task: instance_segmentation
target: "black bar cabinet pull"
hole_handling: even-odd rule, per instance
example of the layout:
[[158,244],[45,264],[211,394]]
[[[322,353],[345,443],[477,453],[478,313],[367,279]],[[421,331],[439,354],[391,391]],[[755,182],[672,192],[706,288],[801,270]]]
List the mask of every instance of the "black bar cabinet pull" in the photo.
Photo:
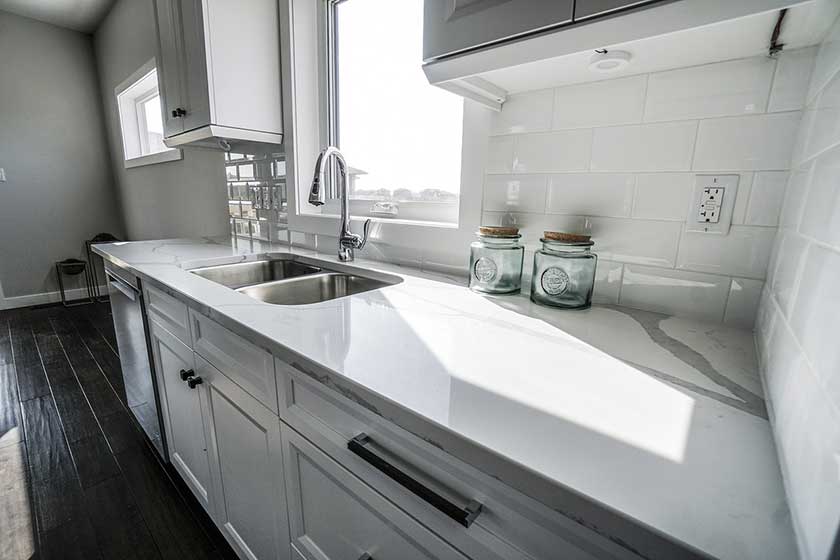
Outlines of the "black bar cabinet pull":
[[474,500],[465,507],[460,507],[438,493],[424,485],[374,453],[367,446],[373,441],[367,434],[361,433],[348,442],[347,446],[349,450],[420,498],[468,529],[481,512],[482,504]]

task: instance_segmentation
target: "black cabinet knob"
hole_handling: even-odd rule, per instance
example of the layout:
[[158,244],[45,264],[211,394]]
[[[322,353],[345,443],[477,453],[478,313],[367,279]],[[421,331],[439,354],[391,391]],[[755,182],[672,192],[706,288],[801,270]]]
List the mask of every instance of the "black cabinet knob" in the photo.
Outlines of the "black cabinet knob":
[[189,378],[193,376],[194,376],[194,370],[192,369],[187,370],[181,369],[179,373],[182,380],[185,381]]
[[189,377],[191,378],[187,379],[187,383],[190,389],[194,389],[197,385],[199,385],[203,383],[203,381],[201,377]]
[[177,108],[171,112],[173,118],[178,118],[182,117],[186,115],[186,113],[185,109],[178,107],[180,108]]

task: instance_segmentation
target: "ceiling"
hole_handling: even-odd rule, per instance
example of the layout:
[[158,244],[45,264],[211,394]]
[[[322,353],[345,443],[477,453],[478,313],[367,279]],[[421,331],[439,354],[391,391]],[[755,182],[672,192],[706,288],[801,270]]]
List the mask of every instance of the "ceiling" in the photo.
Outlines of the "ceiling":
[[59,26],[86,33],[92,33],[112,7],[116,0],[0,0],[0,9],[16,14]]

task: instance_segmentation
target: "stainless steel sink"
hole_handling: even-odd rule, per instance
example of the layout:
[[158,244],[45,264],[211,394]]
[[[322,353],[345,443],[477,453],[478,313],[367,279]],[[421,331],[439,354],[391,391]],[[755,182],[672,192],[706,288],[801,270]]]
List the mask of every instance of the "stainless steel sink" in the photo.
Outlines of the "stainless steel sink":
[[284,305],[297,305],[315,303],[339,298],[381,288],[390,285],[388,282],[356,275],[336,272],[327,272],[318,274],[241,288],[238,291],[251,297],[268,303]]
[[284,256],[276,258],[204,267],[191,270],[192,273],[233,289],[261,284],[321,272],[322,268],[288,258]]
[[238,291],[255,299],[268,303],[282,305],[298,305],[322,302],[369,291],[400,283],[402,279],[396,276],[347,266],[341,263],[327,263],[299,255],[282,253],[266,255],[262,258],[252,261],[200,267],[189,271],[194,274]]

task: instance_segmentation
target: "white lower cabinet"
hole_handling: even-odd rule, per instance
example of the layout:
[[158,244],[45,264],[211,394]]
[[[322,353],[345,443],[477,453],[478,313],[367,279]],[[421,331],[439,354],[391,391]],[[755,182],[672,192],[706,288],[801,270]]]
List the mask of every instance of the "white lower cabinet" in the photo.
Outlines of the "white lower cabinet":
[[285,471],[293,554],[299,554],[307,560],[379,560],[394,559],[407,560],[440,559],[465,560],[465,557],[365,484],[284,423],[282,429],[286,466]]
[[215,498],[215,521],[240,558],[253,560],[290,559],[288,524],[283,476],[282,448],[279,417],[201,357],[195,354],[196,372],[206,390],[206,403],[204,418],[209,441],[210,462]]
[[155,369],[158,381],[162,411],[170,461],[205,509],[212,515],[213,507],[213,498],[202,410],[207,388],[202,385],[189,386],[187,378],[194,373],[193,351],[153,319],[150,323],[150,334]]

